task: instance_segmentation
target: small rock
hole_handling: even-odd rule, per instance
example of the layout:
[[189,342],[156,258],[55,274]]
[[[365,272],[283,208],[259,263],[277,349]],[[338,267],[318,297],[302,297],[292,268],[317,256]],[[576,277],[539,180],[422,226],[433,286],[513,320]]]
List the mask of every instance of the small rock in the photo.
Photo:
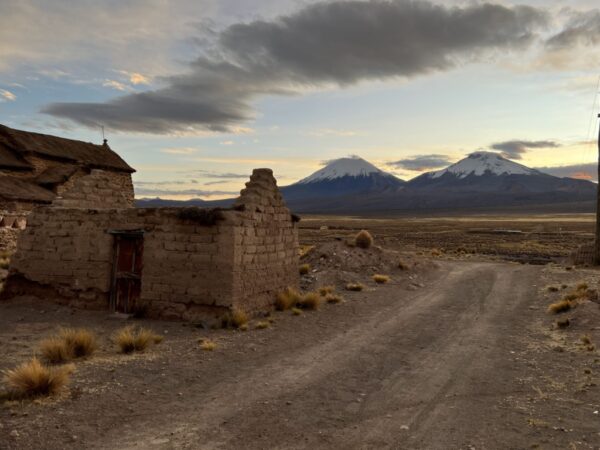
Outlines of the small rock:
[[17,430],[13,430],[10,432],[10,436],[14,438],[18,438],[20,435],[20,434]]

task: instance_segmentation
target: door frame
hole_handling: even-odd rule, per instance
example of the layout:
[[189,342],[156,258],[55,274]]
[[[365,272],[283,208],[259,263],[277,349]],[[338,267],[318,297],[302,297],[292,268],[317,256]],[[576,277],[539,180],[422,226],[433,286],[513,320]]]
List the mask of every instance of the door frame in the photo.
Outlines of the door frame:
[[[119,247],[118,242],[120,237],[127,237],[136,239],[141,238],[143,243],[145,230],[109,230],[107,233],[113,235],[113,251],[110,286],[109,299],[109,311],[116,312],[117,281],[117,273],[119,253]],[[140,275],[140,284],[141,282],[141,273]]]

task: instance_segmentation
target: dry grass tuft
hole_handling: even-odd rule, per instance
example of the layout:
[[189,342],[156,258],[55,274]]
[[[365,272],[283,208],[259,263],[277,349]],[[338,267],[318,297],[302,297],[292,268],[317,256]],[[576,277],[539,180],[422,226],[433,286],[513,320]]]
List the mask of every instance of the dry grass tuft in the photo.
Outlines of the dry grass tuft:
[[321,296],[325,296],[334,292],[335,291],[335,287],[333,286],[322,286],[318,288],[318,290]]
[[47,367],[41,364],[39,360],[34,357],[30,362],[23,363],[15,368],[5,372],[4,380],[14,396],[18,398],[29,398],[45,396],[49,396],[57,394],[68,384],[70,375],[73,370],[73,366],[53,367]]
[[575,305],[576,304],[572,301],[567,299],[564,299],[557,302],[551,304],[548,308],[548,312],[553,314],[557,314],[571,310]]
[[592,343],[592,341],[589,335],[582,335],[580,339],[581,339],[581,342],[585,345],[591,345]]
[[40,353],[45,361],[51,364],[60,364],[69,361],[72,357],[71,353],[64,340],[61,337],[53,336],[40,341]]
[[583,282],[581,283],[579,283],[576,288],[577,291],[587,291],[589,287],[587,283]]
[[199,343],[200,344],[200,348],[205,351],[213,351],[216,349],[217,345],[215,342],[209,339],[201,339]]
[[299,306],[304,309],[317,310],[321,303],[321,297],[318,292],[310,292],[303,295],[302,296],[298,305]]
[[384,284],[390,281],[390,277],[386,275],[376,274],[372,276],[373,281],[374,281],[379,284]]
[[127,326],[118,331],[115,336],[115,340],[121,352],[127,354],[135,352],[143,352],[152,344],[157,344],[163,341],[163,337],[156,334],[150,330],[143,328],[136,329],[134,326]]
[[442,251],[439,249],[435,248],[431,250],[431,256],[435,257],[439,257],[442,256]]
[[561,319],[556,321],[556,323],[557,327],[562,329],[566,328],[570,326],[570,319],[566,318],[565,319]]
[[402,261],[399,261],[398,266],[399,269],[403,271],[405,271],[409,270],[409,265]]
[[556,286],[548,286],[547,289],[549,292],[558,292],[559,290],[560,289]]
[[249,319],[248,318],[247,314],[242,310],[234,309],[231,315],[231,324],[234,328],[238,328],[245,324],[247,324]]
[[297,291],[293,289],[288,287],[285,291],[282,292],[277,295],[275,306],[277,310],[282,311],[289,309],[297,304],[301,300],[301,295]]
[[368,249],[373,243],[373,238],[371,234],[367,231],[366,230],[362,230],[355,236],[354,240],[355,246],[364,249]]
[[260,321],[256,323],[255,328],[258,329],[266,329],[270,327],[271,323],[268,321]]
[[81,328],[77,329],[71,328],[65,328],[60,330],[59,335],[64,341],[71,354],[72,358],[81,358],[91,356],[97,348],[96,338],[94,334],[88,330]]
[[238,329],[241,331],[246,331],[250,328],[249,327],[247,323],[246,324],[242,324]]
[[309,273],[311,268],[310,264],[306,263],[299,266],[299,271],[300,275],[305,275]]
[[337,304],[343,302],[343,298],[339,295],[332,293],[330,293],[325,296],[325,299],[328,303],[333,304]]
[[300,309],[295,307],[291,309],[292,314],[296,316],[298,316],[302,314],[304,312]]
[[346,290],[350,291],[354,291],[356,292],[361,291],[364,289],[364,285],[360,283],[348,283],[345,287]]

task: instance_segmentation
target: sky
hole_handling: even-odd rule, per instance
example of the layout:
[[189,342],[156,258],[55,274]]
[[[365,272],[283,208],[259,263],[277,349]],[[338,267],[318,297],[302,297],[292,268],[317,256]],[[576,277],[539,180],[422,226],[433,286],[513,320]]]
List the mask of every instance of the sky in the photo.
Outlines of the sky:
[[290,184],[321,168],[321,162],[356,154],[405,180],[452,163],[477,150],[489,150],[555,175],[595,179],[600,77],[600,11],[595,0],[464,1],[360,0],[79,0],[0,0],[0,123],[15,128],[102,143],[102,126],[109,145],[137,170],[134,179],[137,197],[217,199],[237,194],[254,167],[272,167],[280,185]]

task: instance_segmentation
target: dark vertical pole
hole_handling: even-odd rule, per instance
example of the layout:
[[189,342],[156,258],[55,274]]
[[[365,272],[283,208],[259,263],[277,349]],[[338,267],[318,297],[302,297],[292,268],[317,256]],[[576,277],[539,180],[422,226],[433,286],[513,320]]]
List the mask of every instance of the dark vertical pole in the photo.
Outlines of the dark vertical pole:
[[[595,265],[600,265],[600,130],[599,128],[598,143],[598,172],[597,195],[597,200],[596,223],[595,244],[594,251],[594,261]],[[600,114],[598,116],[600,119]]]

